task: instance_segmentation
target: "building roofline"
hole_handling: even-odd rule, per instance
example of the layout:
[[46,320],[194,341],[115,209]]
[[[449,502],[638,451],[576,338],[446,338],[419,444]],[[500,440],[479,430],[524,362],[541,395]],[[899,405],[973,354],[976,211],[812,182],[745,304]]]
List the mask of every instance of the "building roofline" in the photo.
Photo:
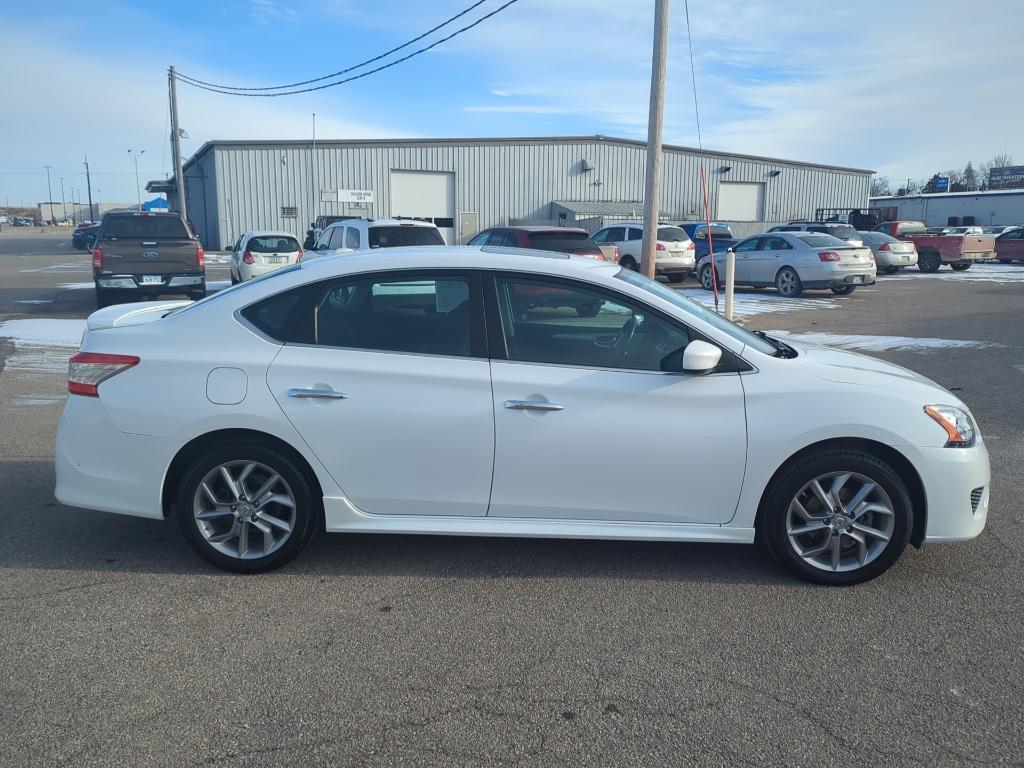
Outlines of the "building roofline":
[[894,195],[882,196],[871,196],[868,201],[878,201],[920,199],[927,199],[957,197],[978,197],[1002,195],[1014,195],[1012,194],[1024,195],[1024,188],[1019,189],[981,190],[970,191],[937,193],[919,193],[911,195],[898,196]]
[[[490,138],[420,138],[317,140],[317,146],[349,147],[410,146],[457,146],[527,144],[550,144],[603,143],[640,148],[646,148],[646,142],[602,135],[587,135],[581,136],[494,137]],[[860,174],[874,174],[873,170],[731,152],[704,149],[704,154],[710,157],[766,162],[786,166],[822,169]],[[273,146],[292,147],[298,146],[307,147],[312,145],[312,139],[262,140],[236,140],[214,139],[205,142],[184,164],[186,170],[214,147],[239,148]],[[663,144],[663,150],[700,154],[700,149],[679,145]]]

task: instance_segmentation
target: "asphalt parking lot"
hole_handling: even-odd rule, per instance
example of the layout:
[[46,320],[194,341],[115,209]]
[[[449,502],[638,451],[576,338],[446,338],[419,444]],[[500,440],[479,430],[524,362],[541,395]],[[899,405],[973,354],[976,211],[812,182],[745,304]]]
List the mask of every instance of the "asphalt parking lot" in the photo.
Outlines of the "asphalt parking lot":
[[[70,249],[69,234],[5,231],[0,236],[0,713],[0,765],[681,765],[906,766],[1020,765],[1024,757],[1024,658],[1022,654],[1024,467],[1024,265],[977,265],[965,273],[901,274],[844,298],[816,291],[801,299],[782,300],[772,291],[741,291],[736,305],[748,328],[782,331],[872,354],[914,369],[953,390],[972,407],[989,447],[994,471],[988,528],[973,542],[911,550],[882,578],[848,590],[799,583],[757,549],[744,546],[353,535],[322,536],[294,565],[253,578],[222,573],[201,562],[181,540],[176,525],[65,508],[53,499],[52,443],[63,400],[67,357],[93,304],[88,254]],[[637,447],[624,445],[608,466],[627,482]],[[212,262],[208,277],[215,287],[227,280],[226,266]],[[682,289],[688,296],[710,300],[691,278]]]

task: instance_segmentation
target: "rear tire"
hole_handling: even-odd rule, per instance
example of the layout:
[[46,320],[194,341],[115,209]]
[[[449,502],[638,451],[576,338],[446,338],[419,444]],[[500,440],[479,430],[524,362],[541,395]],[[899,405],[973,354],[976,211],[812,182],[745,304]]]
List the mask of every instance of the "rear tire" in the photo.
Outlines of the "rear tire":
[[921,272],[928,273],[934,273],[938,271],[941,265],[941,259],[938,253],[933,251],[926,251],[919,254],[918,267]]
[[638,271],[638,266],[636,261],[632,257],[628,256],[621,258],[619,263],[622,267],[629,270],[634,272]]
[[669,282],[674,283],[682,283],[685,279],[686,275],[681,273],[671,273],[667,275]]
[[971,261],[967,263],[955,263],[951,265],[952,269],[955,271],[964,271],[968,270],[972,265]]
[[882,269],[883,274],[892,275],[890,274],[895,274],[900,271],[900,267],[894,266],[889,266]]
[[116,293],[111,289],[103,288],[96,284],[95,289],[95,299],[97,308],[100,309],[117,303],[115,300]]
[[698,277],[701,284],[704,289],[710,291],[714,290],[714,287],[712,278],[713,274],[711,264],[705,264],[701,269]]
[[[200,557],[219,568],[239,573],[261,573],[281,567],[296,557],[312,540],[322,526],[320,507],[307,476],[290,458],[271,446],[255,440],[232,440],[212,446],[194,459],[185,471],[176,496],[178,524],[185,538]],[[264,495],[272,494],[284,501],[271,501],[260,507],[257,486],[269,482],[272,474],[280,478]],[[240,492],[236,498],[227,483],[222,481],[220,468],[226,468]],[[274,539],[269,547],[263,529],[269,529]],[[216,499],[216,504],[201,486],[205,482]],[[243,472],[250,463],[258,468],[243,476]]]
[[[890,568],[906,548],[913,525],[914,510],[905,483],[890,465],[867,451],[841,448],[820,450],[797,461],[777,478],[765,494],[758,519],[758,537],[778,561],[802,578],[817,583],[836,586],[850,585],[873,579]],[[826,508],[817,494],[809,490],[816,481],[833,507]],[[867,510],[855,497],[866,489]]]
[[783,296],[789,298],[795,298],[800,296],[803,291],[802,283],[796,271],[790,267],[783,267],[777,274],[775,282],[775,286],[778,293]]
[[830,287],[832,292],[836,295],[849,295],[853,293],[856,287],[857,286],[851,285],[834,285]]

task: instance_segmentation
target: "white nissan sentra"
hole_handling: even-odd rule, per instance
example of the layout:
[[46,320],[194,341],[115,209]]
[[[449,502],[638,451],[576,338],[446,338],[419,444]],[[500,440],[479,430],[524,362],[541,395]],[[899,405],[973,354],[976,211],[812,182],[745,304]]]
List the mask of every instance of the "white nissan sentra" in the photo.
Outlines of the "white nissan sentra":
[[[67,505],[151,518],[175,515],[188,542],[209,562],[232,571],[261,572],[283,565],[299,554],[319,531],[764,543],[783,564],[805,579],[842,586],[882,574],[911,543],[962,541],[979,535],[987,519],[990,473],[987,451],[967,406],[948,391],[911,371],[870,357],[753,334],[635,272],[598,260],[511,249],[421,247],[329,257],[285,268],[199,301],[112,306],[90,315],[80,352],[71,359],[67,400],[56,443],[56,497]],[[576,313],[580,298],[601,308],[593,317]]]

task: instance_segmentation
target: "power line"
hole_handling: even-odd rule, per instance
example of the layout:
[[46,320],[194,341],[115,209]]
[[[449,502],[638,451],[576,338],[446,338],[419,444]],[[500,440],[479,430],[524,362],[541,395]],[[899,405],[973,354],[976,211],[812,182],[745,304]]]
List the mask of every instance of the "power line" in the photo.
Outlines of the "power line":
[[197,81],[182,78],[182,82],[196,88],[226,95],[249,97],[275,97],[299,94],[321,90],[354,81],[395,66],[429,50],[479,25],[484,21],[519,1],[509,0],[501,6],[470,24],[455,31],[431,44],[386,64],[356,75],[343,79],[317,86],[301,89],[271,93],[263,92],[238,92],[210,86],[197,84]]
[[343,75],[386,57],[428,36],[434,32],[444,27],[488,1],[489,0],[479,0],[451,17],[416,37],[396,47],[377,56],[342,70],[317,78],[279,86],[255,87],[242,87],[217,84],[200,80],[180,73],[176,73],[178,78],[193,85],[201,85],[233,91],[252,92],[291,89],[333,78]]

